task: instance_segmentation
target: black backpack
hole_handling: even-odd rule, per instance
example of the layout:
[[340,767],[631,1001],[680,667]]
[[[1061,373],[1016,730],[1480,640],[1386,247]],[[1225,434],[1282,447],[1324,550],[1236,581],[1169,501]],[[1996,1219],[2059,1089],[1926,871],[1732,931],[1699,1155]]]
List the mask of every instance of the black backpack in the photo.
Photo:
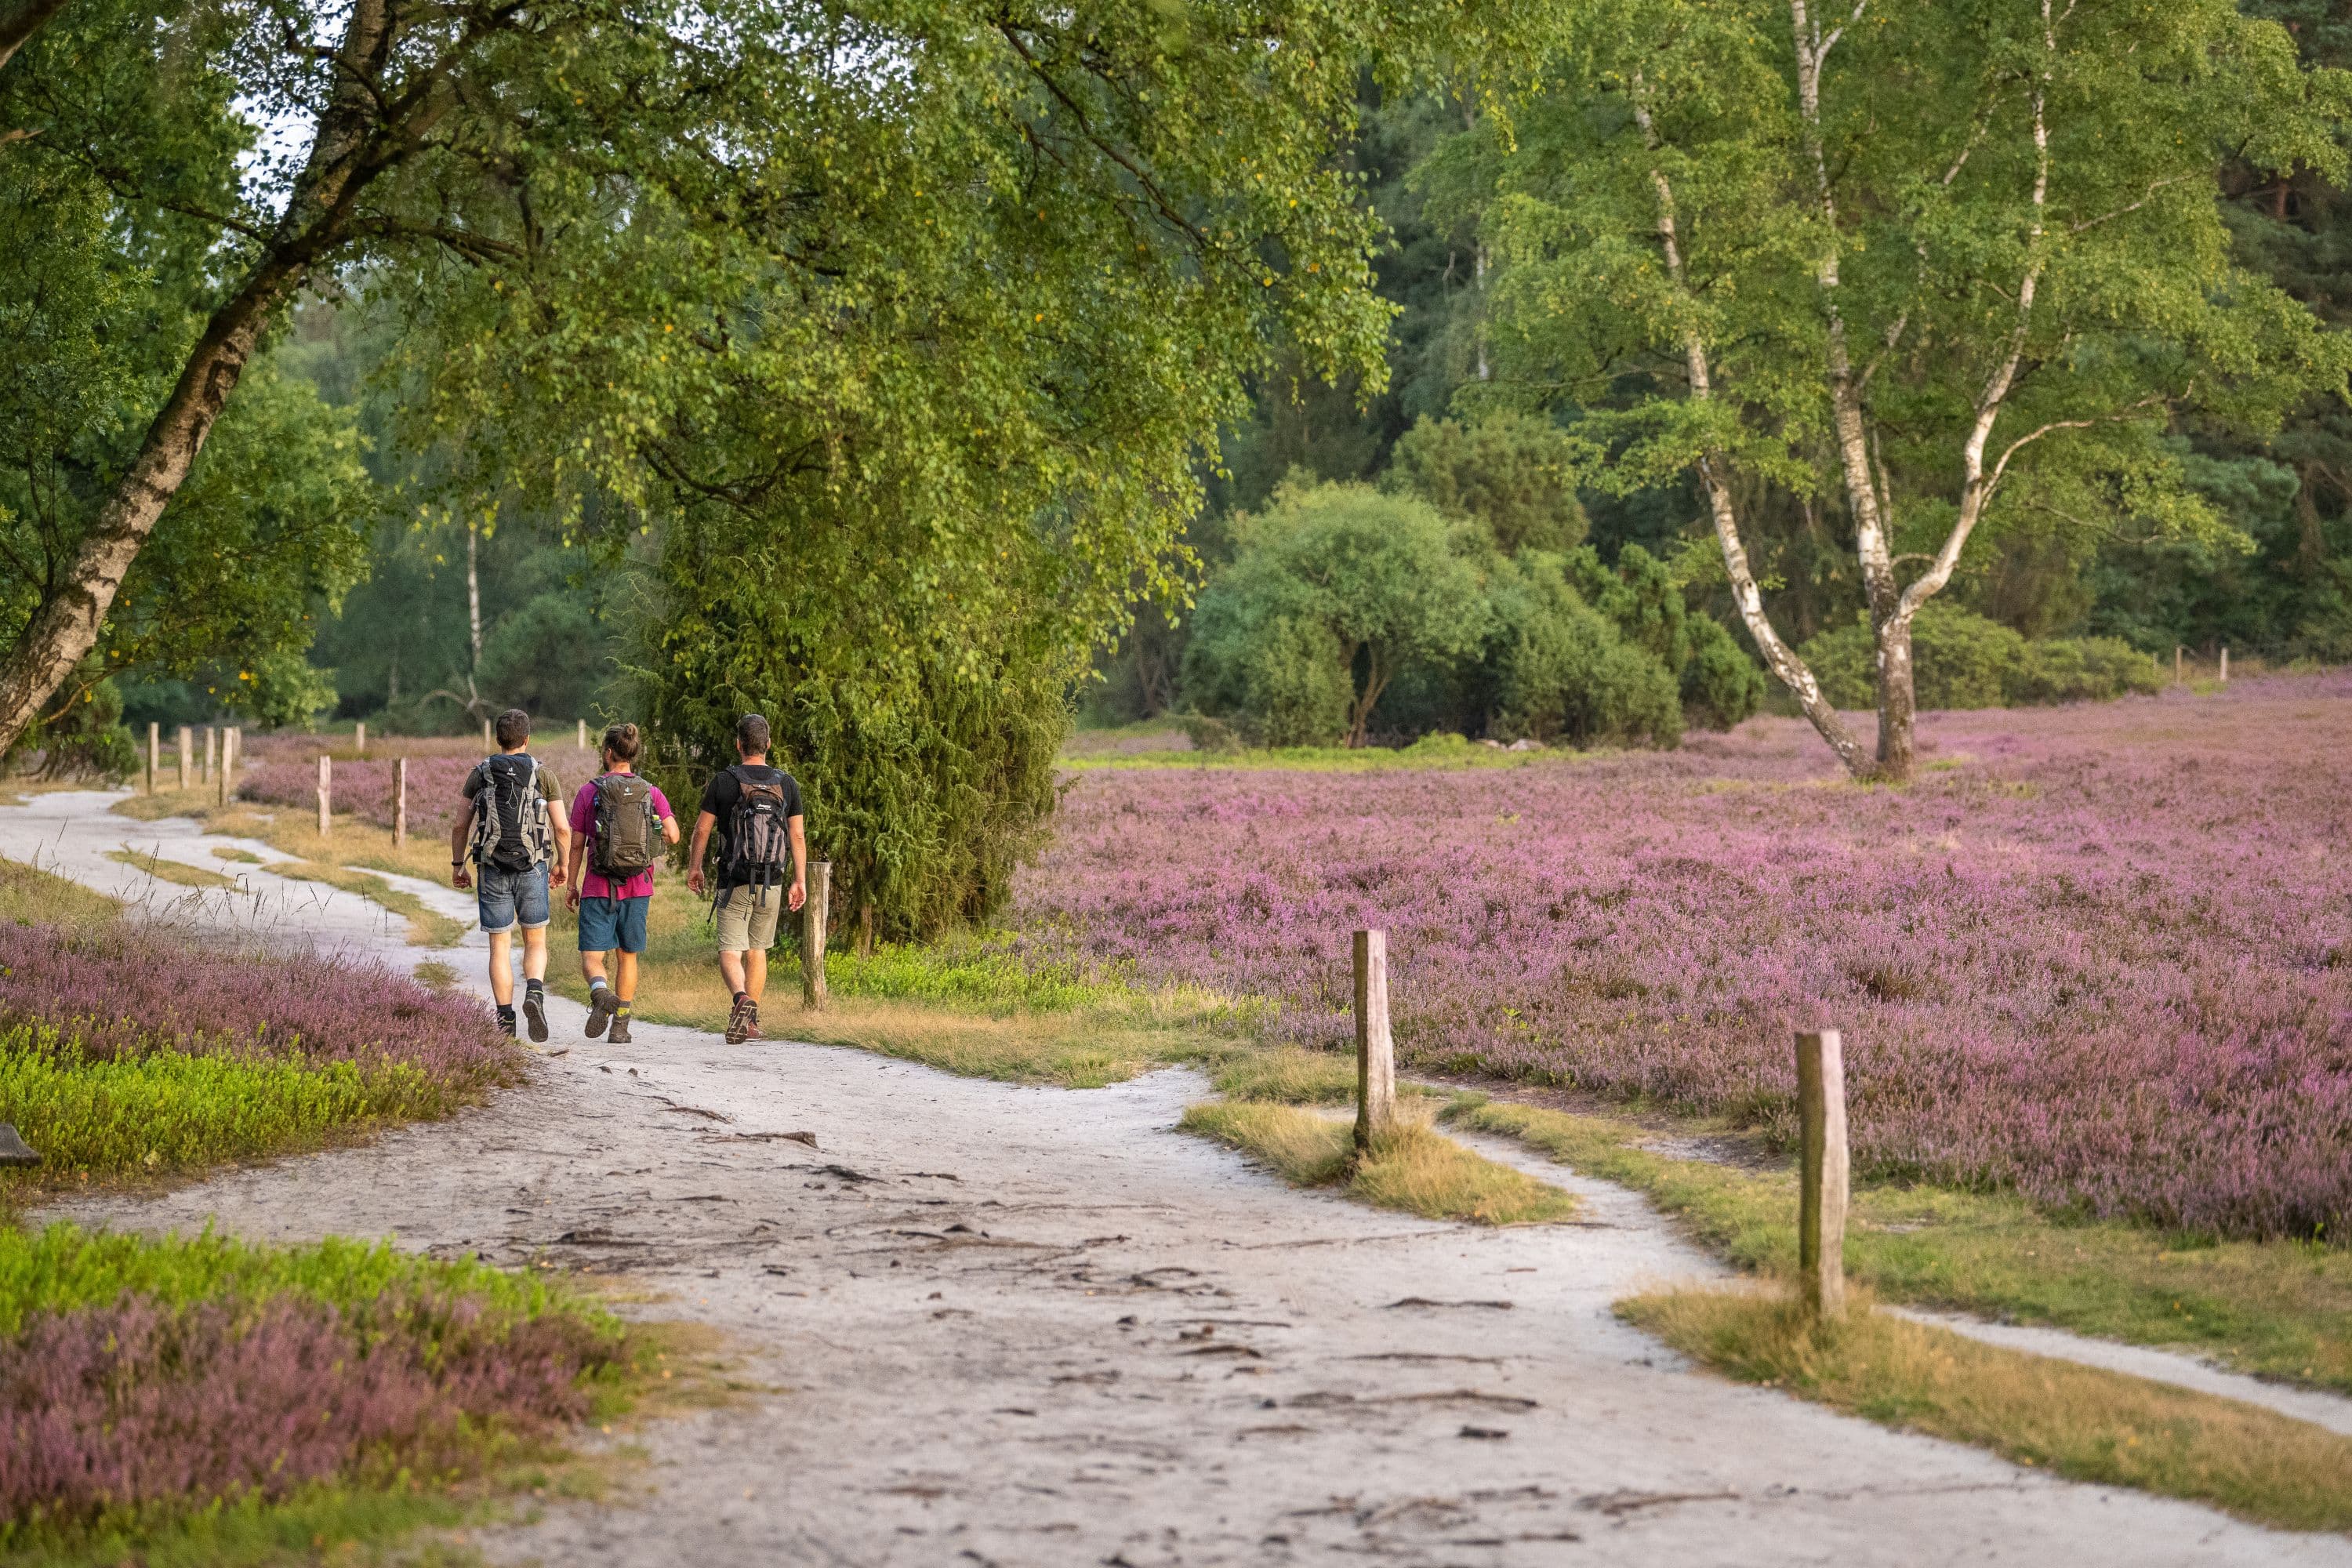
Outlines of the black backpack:
[[650,868],[656,859],[661,827],[653,805],[650,784],[639,774],[613,773],[600,776],[594,783],[593,870],[609,881],[625,881]]
[[481,765],[485,784],[477,796],[471,847],[478,864],[511,873],[528,870],[552,858],[552,834],[546,803],[538,787],[539,763],[528,754],[503,754],[487,758]]
[[728,885],[764,888],[779,881],[791,855],[786,803],[782,778],[755,782],[740,766],[729,769],[739,784],[739,795],[729,822],[724,879]]

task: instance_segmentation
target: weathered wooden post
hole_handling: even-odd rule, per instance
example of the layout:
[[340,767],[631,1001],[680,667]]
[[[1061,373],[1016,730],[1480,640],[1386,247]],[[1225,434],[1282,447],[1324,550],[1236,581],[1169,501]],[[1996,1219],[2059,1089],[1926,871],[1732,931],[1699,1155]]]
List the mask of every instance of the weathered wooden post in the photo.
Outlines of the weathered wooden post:
[[151,721],[148,729],[146,763],[146,780],[147,793],[152,795],[155,791],[160,762],[160,722]]
[[177,728],[176,757],[177,787],[183,791],[191,786],[193,733],[191,727],[184,725]]
[[225,807],[228,804],[235,791],[235,773],[241,756],[241,727],[231,726],[224,732],[218,785],[218,803]]
[[1384,930],[1357,930],[1352,937],[1359,1081],[1359,1113],[1353,1139],[1359,1151],[1369,1147],[1376,1135],[1388,1130],[1395,1114],[1395,1074],[1387,988],[1387,961]]
[[1835,1029],[1797,1034],[1796,1044],[1801,1143],[1799,1231],[1801,1279],[1804,1304],[1815,1317],[1827,1321],[1842,1321],[1846,1310],[1843,1253],[1849,1190],[1849,1163],[1841,1035]]
[[2220,649],[2219,658],[2219,683],[2227,684],[2229,678],[2229,650],[2226,645],[2222,645]]
[[818,859],[808,863],[806,896],[802,914],[801,955],[804,1009],[822,1010],[828,1002],[824,968],[828,921],[831,865],[828,860]]
[[492,721],[486,718],[482,723],[482,742],[486,751],[493,751],[497,749],[494,742]]
[[214,776],[216,742],[215,727],[210,724],[202,727],[203,740],[201,754],[201,765],[198,778],[200,784],[209,784]]
[[588,747],[588,737],[586,721],[584,718],[577,720],[576,749],[585,752]]
[[404,846],[407,831],[407,758],[403,756],[394,759],[393,765],[393,841],[395,848]]
[[2174,681],[2176,685],[2185,684],[2185,648],[2179,645],[2176,645]]
[[331,764],[330,756],[322,752],[318,759],[317,797],[318,814],[318,830],[322,838],[330,837],[331,822]]
[[355,755],[363,756],[366,749],[367,729],[364,721],[358,721],[355,725],[354,748]]

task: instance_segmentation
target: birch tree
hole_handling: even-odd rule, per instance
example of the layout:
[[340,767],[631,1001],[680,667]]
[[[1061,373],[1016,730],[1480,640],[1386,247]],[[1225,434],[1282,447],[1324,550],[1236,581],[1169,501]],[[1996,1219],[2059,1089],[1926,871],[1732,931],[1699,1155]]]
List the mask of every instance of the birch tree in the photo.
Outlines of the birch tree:
[[[1913,618],[1951,583],[1969,543],[2012,519],[2231,540],[2235,531],[2185,486],[2176,436],[2185,419],[2263,432],[2311,390],[2342,390],[2352,357],[2305,310],[2235,261],[2216,198],[2223,162],[2341,174],[2345,76],[2300,68],[2288,34],[2220,0],[1604,0],[1582,12],[1514,141],[1465,139],[1427,177],[1475,192],[1500,254],[1496,339],[1511,395],[1577,408],[1595,484],[1622,491],[1696,480],[1741,616],[1769,667],[1852,775],[1903,781],[1914,771]],[[1759,482],[1843,510],[1864,589],[1876,656],[1876,743],[1855,732],[1772,623],[1766,585],[1749,566],[1739,498]]]

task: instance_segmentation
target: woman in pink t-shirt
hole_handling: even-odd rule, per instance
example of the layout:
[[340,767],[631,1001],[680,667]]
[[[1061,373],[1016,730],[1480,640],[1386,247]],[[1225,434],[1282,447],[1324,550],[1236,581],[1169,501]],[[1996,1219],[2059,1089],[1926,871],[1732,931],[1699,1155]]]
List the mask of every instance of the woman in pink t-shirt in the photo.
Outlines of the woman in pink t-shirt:
[[[638,958],[646,946],[647,912],[654,888],[651,864],[622,879],[611,879],[593,868],[607,860],[606,849],[594,843],[599,794],[610,793],[623,802],[636,795],[635,789],[611,787],[616,781],[635,781],[633,764],[642,743],[637,725],[625,723],[610,726],[601,739],[604,773],[583,786],[574,797],[569,817],[572,828],[568,902],[578,914],[582,973],[592,989],[585,1031],[591,1039],[604,1035],[609,1023],[611,1043],[628,1044],[631,1010],[638,976]],[[663,839],[674,847],[681,837],[670,806],[660,789],[644,785]],[[618,953],[610,984],[605,972],[606,953]],[[657,849],[649,843],[641,847],[649,861]]]

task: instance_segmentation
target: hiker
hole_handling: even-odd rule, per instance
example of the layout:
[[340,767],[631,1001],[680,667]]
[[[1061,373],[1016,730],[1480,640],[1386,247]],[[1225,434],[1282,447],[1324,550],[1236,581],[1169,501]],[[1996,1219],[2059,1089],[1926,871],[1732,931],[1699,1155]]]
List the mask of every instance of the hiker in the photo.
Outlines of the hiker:
[[[662,842],[677,845],[681,834],[664,794],[633,771],[642,741],[635,723],[614,723],[606,729],[600,742],[604,773],[582,786],[572,804],[569,907],[577,912],[581,969],[592,991],[584,1034],[592,1039],[604,1036],[609,1023],[612,1044],[629,1044],[632,1006],[646,938],[653,875]],[[616,954],[610,984],[605,974],[606,953]]]
[[[805,846],[801,790],[791,775],[767,764],[772,732],[765,717],[751,713],[739,720],[734,737],[740,762],[715,774],[704,793],[688,856],[689,889],[698,895],[705,889],[704,857],[716,827],[719,832],[715,901],[719,967],[734,998],[724,1038],[730,1045],[761,1037],[757,1009],[766,981],[767,957],[782,909],[800,911],[805,900]],[[782,882],[787,847],[791,860],[789,889]]]
[[530,719],[520,709],[499,715],[493,730],[501,752],[471,769],[462,786],[463,805],[451,834],[452,885],[460,890],[475,884],[469,863],[478,873],[478,906],[481,928],[489,938],[489,974],[500,1029],[511,1037],[516,1032],[510,935],[519,923],[523,934],[526,994],[522,1010],[533,1042],[548,1039],[544,992],[551,885],[563,885],[569,830],[554,811],[559,788],[553,777],[527,751]]

